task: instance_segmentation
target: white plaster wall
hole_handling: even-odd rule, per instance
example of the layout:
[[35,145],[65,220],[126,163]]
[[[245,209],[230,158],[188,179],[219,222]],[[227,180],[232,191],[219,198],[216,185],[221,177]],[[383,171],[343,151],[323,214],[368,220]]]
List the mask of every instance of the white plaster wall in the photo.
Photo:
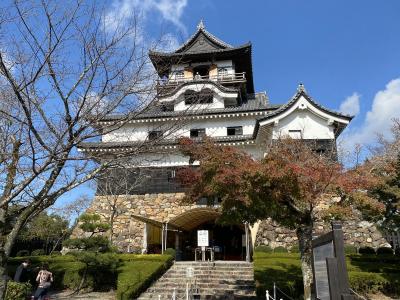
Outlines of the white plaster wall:
[[209,83],[208,84],[206,80],[204,83],[200,84],[199,83],[187,85],[178,90],[175,94],[170,97],[167,97],[159,99],[160,102],[162,102],[183,101],[184,97],[183,99],[184,93],[188,90],[193,90],[198,92],[202,90],[203,89],[207,88],[213,91],[215,96],[221,98],[219,99],[229,98],[236,99],[239,93],[235,92],[223,92],[216,87],[215,85]]
[[329,125],[327,120],[320,117],[308,110],[296,110],[284,118],[279,120],[278,124],[275,125],[273,129],[273,140],[285,136],[289,136],[289,130],[301,130],[302,136],[300,136],[304,139],[335,139],[333,125]]
[[102,142],[117,142],[138,141],[142,141],[146,140],[150,131],[155,130],[160,130],[165,131],[166,138],[189,137],[190,135],[190,129],[195,129],[206,128],[206,135],[213,137],[227,136],[227,127],[238,126],[242,126],[244,135],[253,134],[254,128],[256,123],[254,117],[249,116],[247,117],[235,117],[212,119],[195,120],[187,121],[187,124],[174,123],[178,121],[176,121],[161,123],[157,122],[153,123],[140,123],[128,124],[116,130],[102,136]]
[[[178,153],[149,153],[135,156],[130,162],[132,166],[143,167],[162,167],[181,166],[185,166],[189,165],[189,161],[188,157],[183,156]],[[255,159],[261,159],[263,156],[263,151],[255,145],[240,145],[235,147],[242,151],[245,151]],[[198,162],[194,162],[194,165],[198,165]]]

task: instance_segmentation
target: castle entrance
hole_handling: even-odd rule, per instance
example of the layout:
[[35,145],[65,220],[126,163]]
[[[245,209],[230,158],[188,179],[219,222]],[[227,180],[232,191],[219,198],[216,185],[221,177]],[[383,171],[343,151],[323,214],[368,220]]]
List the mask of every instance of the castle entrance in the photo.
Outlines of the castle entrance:
[[246,237],[246,224],[224,225],[219,224],[216,222],[220,214],[216,209],[210,208],[196,208],[181,214],[164,225],[163,236],[163,245],[164,249],[170,248],[174,248],[176,252],[176,256],[177,260],[202,260],[202,249],[199,243],[198,237],[199,231],[207,231],[207,236],[208,244],[206,248],[205,259],[208,260],[214,259],[215,260],[246,260],[246,240],[248,245],[251,245],[248,234]]

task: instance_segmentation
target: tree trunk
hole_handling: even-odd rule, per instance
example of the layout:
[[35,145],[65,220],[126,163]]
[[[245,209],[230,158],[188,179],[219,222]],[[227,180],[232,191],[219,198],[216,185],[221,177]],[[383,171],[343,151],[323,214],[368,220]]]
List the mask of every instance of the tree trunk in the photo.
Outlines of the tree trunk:
[[0,248],[0,299],[4,299],[7,285],[7,268],[6,270],[7,264],[7,258],[4,251],[3,245],[1,245]]
[[301,256],[301,266],[303,278],[304,292],[304,300],[311,300],[311,288],[313,280],[312,265],[312,243],[311,245],[312,237],[312,231],[313,227],[312,224],[307,224],[297,228],[296,233],[299,243],[299,248]]

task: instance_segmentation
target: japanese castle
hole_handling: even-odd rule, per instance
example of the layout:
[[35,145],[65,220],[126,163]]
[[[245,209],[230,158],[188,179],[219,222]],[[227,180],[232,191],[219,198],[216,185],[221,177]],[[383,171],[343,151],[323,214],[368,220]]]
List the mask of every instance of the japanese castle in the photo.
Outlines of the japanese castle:
[[[245,260],[261,231],[259,224],[242,224],[223,226],[215,222],[219,215],[218,198],[210,205],[209,199],[189,205],[181,202],[185,191],[175,177],[177,169],[189,164],[189,159],[180,153],[177,144],[178,137],[198,139],[206,135],[219,144],[233,146],[250,154],[255,159],[261,159],[274,139],[286,136],[308,140],[315,142],[316,151],[325,152],[336,148],[336,139],[350,122],[352,117],[338,113],[321,106],[309,96],[302,84],[293,88],[294,96],[282,105],[271,104],[266,92],[256,92],[253,81],[252,62],[252,44],[248,43],[238,46],[233,46],[221,40],[206,30],[201,21],[195,33],[181,46],[172,53],[150,51],[149,56],[159,76],[156,101],[121,127],[103,135],[101,141],[80,144],[80,150],[92,156],[118,155],[131,151],[141,143],[154,143],[147,153],[133,154],[126,168],[109,172],[118,173],[120,180],[113,179],[111,190],[104,189],[111,177],[99,180],[96,196],[89,211],[98,213],[107,219],[113,214],[113,242],[120,250],[128,252],[159,253],[173,247],[182,259],[193,260],[198,245],[198,230],[208,230],[208,247],[215,247],[215,258]],[[108,126],[119,123],[120,116],[110,115],[102,120],[98,126]],[[111,195],[116,196],[118,209],[115,213],[109,200]]]

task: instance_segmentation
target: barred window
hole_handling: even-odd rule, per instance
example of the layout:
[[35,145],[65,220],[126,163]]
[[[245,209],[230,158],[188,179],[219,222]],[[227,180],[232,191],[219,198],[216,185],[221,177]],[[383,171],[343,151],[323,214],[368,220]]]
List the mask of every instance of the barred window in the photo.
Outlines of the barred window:
[[230,136],[241,135],[243,134],[243,130],[242,126],[236,126],[232,127],[227,127],[227,135]]

